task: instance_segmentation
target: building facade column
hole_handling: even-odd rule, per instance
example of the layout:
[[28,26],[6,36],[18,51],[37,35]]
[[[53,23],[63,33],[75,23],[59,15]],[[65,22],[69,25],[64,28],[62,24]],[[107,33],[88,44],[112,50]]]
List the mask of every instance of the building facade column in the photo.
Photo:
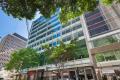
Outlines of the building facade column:
[[86,70],[86,68],[84,68],[84,72],[85,80],[88,80]]
[[[89,32],[88,31],[86,23],[84,16],[83,14],[81,17],[82,19],[82,21],[83,25],[82,23],[83,28],[83,32],[85,36],[85,39],[86,43],[89,56],[90,61],[93,66],[93,68],[95,72],[94,76],[96,76],[96,71],[95,70],[97,66],[96,59],[95,60],[95,55],[92,55],[91,50],[93,46],[91,41],[90,40]],[[98,80],[97,77],[96,80]]]
[[76,80],[79,80],[78,76],[79,72],[77,67],[75,70],[75,72]]

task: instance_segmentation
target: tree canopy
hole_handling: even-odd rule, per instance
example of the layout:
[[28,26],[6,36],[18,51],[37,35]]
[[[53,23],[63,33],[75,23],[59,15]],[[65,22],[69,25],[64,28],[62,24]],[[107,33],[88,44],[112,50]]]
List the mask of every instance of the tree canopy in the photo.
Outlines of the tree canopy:
[[8,70],[13,70],[14,69],[18,71],[19,70],[28,68],[38,66],[38,65],[40,62],[39,58],[40,60],[40,55],[34,50],[30,48],[26,48],[16,51],[13,52],[10,58],[10,61],[6,64],[5,68]]
[[44,62],[42,65],[46,64],[45,63],[49,64],[62,62],[60,61],[65,62],[68,60],[70,60],[84,58],[90,57],[88,55],[88,53],[86,45],[85,40],[79,40],[75,39],[71,41],[70,42],[69,44],[65,44],[63,41],[59,41],[60,43],[58,46],[54,47],[50,47],[49,45],[45,45],[43,46],[44,50],[44,52],[39,55],[42,55],[41,60]]
[[59,45],[55,47],[51,47],[48,45],[41,46],[44,48],[44,52],[40,54],[38,53],[34,50],[30,48],[26,48],[18,50],[19,51],[14,51],[11,56],[10,59],[10,61],[5,65],[7,66],[5,66],[7,70],[12,70],[14,69],[18,71],[19,70],[20,70],[28,68],[33,67],[40,65],[41,66],[47,64],[45,63],[50,64],[65,62],[68,60],[78,59],[81,58],[81,55],[83,59],[84,58],[88,57],[87,49],[85,43],[85,41],[83,40],[77,41],[77,39],[70,41],[70,43],[68,44],[63,43],[65,42],[59,41],[60,43]]
[[[65,42],[60,41],[60,44],[58,46],[54,47],[49,47],[49,45],[45,45],[44,48],[44,52],[43,52],[45,59],[44,57],[45,63],[58,63],[62,61],[62,62],[66,62],[68,60],[78,59],[81,58],[81,55],[83,59],[84,58],[88,57],[88,54],[86,46],[84,40],[77,41],[76,39],[69,42],[71,43],[68,44],[63,43]],[[80,45],[77,44],[82,44]]]
[[76,56],[77,58],[77,54],[74,53],[76,46],[73,42],[72,40],[69,44],[66,44],[61,41],[60,40],[60,45],[54,48],[54,49],[51,55],[50,54],[50,59],[54,60],[53,61],[53,62],[57,62],[57,63],[62,61],[73,60]]
[[53,61],[49,58],[52,53],[54,49],[54,47],[50,47],[48,44],[41,46],[44,48],[44,52],[39,55],[41,55],[40,59],[41,57],[41,61],[43,61],[42,65],[45,65],[47,62],[47,64],[51,64],[52,62]]
[[[47,18],[48,18],[53,14],[55,13],[56,9],[57,8],[61,8],[61,12],[60,17],[61,21],[64,22],[72,18],[79,16],[83,13],[87,11],[91,11],[95,9],[97,5],[99,0],[0,0],[0,4],[3,6],[1,6],[3,11],[9,15],[11,15],[16,18],[22,19],[23,18],[29,19],[30,20],[34,18],[35,14],[35,13],[39,11],[41,14]],[[110,4],[115,1],[116,2],[120,2],[120,0],[101,0],[101,2],[108,4]]]

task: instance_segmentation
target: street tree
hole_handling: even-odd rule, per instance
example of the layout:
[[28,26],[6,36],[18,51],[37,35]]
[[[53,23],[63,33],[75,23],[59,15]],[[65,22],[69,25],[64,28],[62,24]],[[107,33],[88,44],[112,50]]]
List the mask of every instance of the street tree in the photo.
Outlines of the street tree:
[[73,60],[73,59],[78,57],[78,54],[75,53],[76,46],[75,42],[77,42],[72,40],[69,44],[65,44],[64,42],[60,41],[60,45],[55,47],[54,48],[50,56],[49,55],[49,59],[51,59],[58,69],[57,77],[59,78],[63,78],[60,76],[62,75],[61,72],[60,68],[63,67],[64,69],[64,62],[68,61],[69,60]]
[[[99,1],[99,0],[0,0],[0,2],[2,9],[6,14],[11,15],[16,18],[22,19],[25,18],[29,20],[33,19],[36,13],[36,12],[40,12],[40,14],[41,14],[47,18],[48,18],[53,14],[54,14],[57,8],[61,8],[61,12],[60,17],[61,21],[64,22],[72,18],[79,16],[85,12],[89,11],[93,11],[96,8]],[[110,4],[114,2],[119,3],[120,1],[120,0],[100,0],[100,2],[107,3],[105,4]]]
[[51,64],[53,62],[50,58],[50,56],[52,53],[55,47],[49,47],[51,46],[47,44],[42,46],[44,50],[45,51],[41,54],[44,56],[44,60],[42,61],[44,61],[44,65],[47,64]]
[[75,54],[75,52],[76,46],[75,41],[72,40],[70,43],[66,44],[64,42],[60,41],[60,45],[55,47],[53,50],[51,56],[50,54],[50,59],[54,60],[52,61],[54,62],[58,62],[56,63],[63,62],[68,60],[72,60],[78,56],[79,55]]
[[41,63],[40,62],[39,58],[40,60],[40,55],[34,50],[30,48],[23,48],[25,49],[21,49],[17,51],[15,51],[13,52],[10,58],[10,60],[5,66],[6,69],[9,70],[14,70],[18,71],[24,69],[32,67],[34,67],[39,66],[37,65]]
[[69,61],[67,60],[80,59],[82,57],[83,58],[87,58],[88,57],[88,53],[86,45],[85,40],[81,40],[75,39],[73,40],[71,40],[70,43],[66,44],[62,41],[60,41],[60,45],[55,47],[52,51],[52,53],[49,58],[53,60],[53,62],[58,62],[56,63],[62,62]]

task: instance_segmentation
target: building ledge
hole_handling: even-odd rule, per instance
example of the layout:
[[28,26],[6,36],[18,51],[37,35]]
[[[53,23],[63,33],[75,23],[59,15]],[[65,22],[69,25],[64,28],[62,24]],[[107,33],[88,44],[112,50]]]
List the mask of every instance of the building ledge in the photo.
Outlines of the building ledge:
[[113,43],[109,45],[104,46],[91,49],[91,54],[94,55],[94,54],[106,52],[116,50],[120,49],[120,43],[118,42],[114,42],[116,43]]
[[92,66],[92,65],[89,58],[84,58],[86,59],[80,59],[64,62],[66,63],[62,63],[64,64],[60,66],[60,65],[57,66],[54,64],[47,65],[35,67],[34,68],[30,68],[29,71],[40,70],[42,69],[50,71],[52,70],[63,69],[73,68],[80,67],[86,67],[84,66],[88,67],[86,66]]
[[110,61],[98,62],[97,65],[99,67],[111,67],[120,66],[120,60],[114,60]]

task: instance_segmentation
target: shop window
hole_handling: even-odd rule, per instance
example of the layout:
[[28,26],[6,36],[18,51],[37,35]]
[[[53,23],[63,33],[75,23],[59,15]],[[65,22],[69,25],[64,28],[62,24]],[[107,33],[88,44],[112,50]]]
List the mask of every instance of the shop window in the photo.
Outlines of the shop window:
[[113,52],[109,52],[105,54],[104,54],[106,62],[107,61],[116,60],[116,58],[114,52],[112,51]]
[[120,50],[119,50],[115,52],[117,59],[120,59]]
[[108,45],[112,43],[118,42],[118,38],[117,40],[116,36],[109,36],[104,38],[98,39],[93,41],[93,47],[98,47]]
[[96,61],[99,62],[105,61],[104,55],[101,53],[97,54],[96,55]]
[[112,52],[100,53],[96,54],[96,58],[97,62],[109,61],[116,60],[117,60],[116,53],[115,55],[114,51],[110,51]]

